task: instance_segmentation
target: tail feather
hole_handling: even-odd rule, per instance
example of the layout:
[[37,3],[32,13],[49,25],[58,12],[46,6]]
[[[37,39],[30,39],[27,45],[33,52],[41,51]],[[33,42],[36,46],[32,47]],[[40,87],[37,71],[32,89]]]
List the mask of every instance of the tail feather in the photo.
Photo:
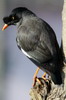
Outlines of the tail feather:
[[55,83],[53,84],[61,85],[62,84],[62,80],[61,73],[59,72],[54,73],[56,74],[52,73],[51,75],[52,81]]

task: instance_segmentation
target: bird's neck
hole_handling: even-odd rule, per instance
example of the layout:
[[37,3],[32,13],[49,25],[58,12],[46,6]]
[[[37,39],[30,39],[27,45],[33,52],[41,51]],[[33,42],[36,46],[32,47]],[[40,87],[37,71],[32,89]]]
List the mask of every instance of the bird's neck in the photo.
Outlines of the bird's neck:
[[16,25],[18,30],[22,25],[23,25],[29,21],[30,20],[36,19],[36,15],[30,14],[26,14],[24,13],[23,12],[22,17],[18,23]]
[[22,24],[22,19],[16,24],[17,28],[18,30],[19,28]]

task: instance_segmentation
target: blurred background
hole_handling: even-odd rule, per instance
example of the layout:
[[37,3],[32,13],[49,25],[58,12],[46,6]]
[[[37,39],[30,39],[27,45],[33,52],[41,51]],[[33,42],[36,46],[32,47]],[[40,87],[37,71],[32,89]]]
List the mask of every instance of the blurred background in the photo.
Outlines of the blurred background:
[[[16,44],[16,35],[17,31],[15,26],[10,26],[9,28],[2,32],[1,30],[4,24],[2,19],[3,19],[4,16],[8,16],[12,10],[13,9],[17,7],[26,7],[32,11],[38,16],[44,20],[48,23],[50,24],[50,25],[54,30],[56,34],[59,45],[61,44],[62,25],[62,16],[63,2],[64,4],[63,0],[0,0],[0,100],[30,100],[29,92],[31,87],[32,87],[32,82],[33,76],[37,67],[29,60],[25,56],[18,48]],[[38,76],[42,76],[43,72],[41,71],[40,71]]]

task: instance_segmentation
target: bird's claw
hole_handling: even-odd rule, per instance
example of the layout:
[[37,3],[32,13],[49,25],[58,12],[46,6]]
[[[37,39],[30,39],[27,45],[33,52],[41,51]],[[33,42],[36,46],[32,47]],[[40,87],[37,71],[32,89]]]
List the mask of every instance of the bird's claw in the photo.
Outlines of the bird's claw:
[[40,85],[41,83],[41,82],[37,76],[33,78],[33,85],[32,86],[34,87],[37,81]]

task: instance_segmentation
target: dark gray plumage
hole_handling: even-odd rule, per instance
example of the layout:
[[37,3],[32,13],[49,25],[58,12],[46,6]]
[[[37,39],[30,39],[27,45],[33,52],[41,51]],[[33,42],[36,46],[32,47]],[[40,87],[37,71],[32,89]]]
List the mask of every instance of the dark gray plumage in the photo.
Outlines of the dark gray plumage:
[[[22,7],[18,8],[17,8],[12,11],[9,17],[5,17],[3,20],[5,21],[3,22],[9,25],[16,25],[17,27],[17,35],[16,39],[18,47],[25,53],[28,58],[38,66],[44,71],[45,71],[49,74],[50,74],[52,79],[55,84],[60,84],[62,83],[61,72],[63,65],[62,54],[60,49],[56,38],[55,33],[51,27],[44,21],[40,18],[38,17],[32,12],[26,8]],[[11,18],[15,17],[14,18],[14,19]]]

